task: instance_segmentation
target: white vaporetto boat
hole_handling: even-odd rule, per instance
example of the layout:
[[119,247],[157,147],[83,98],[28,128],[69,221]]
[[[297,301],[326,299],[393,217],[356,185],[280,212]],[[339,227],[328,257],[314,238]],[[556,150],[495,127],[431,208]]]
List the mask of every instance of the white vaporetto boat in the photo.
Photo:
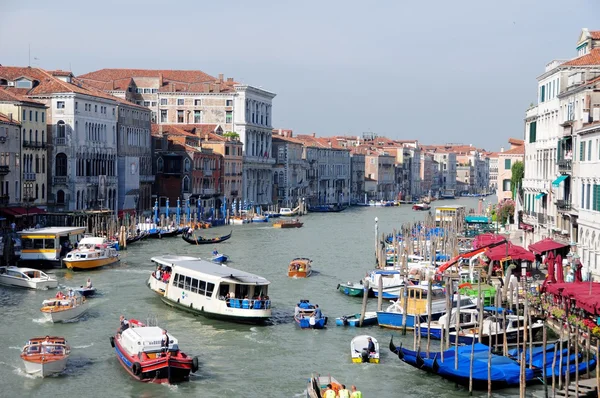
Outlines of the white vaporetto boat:
[[53,337],[47,336],[45,337],[37,337],[30,339],[26,345],[24,346],[20,355],[24,363],[26,373],[44,377],[62,372],[66,367],[68,357],[70,353],[70,347],[68,346],[64,337]]
[[51,288],[56,288],[58,285],[58,281],[39,270],[28,268],[21,268],[13,266],[2,266],[0,269],[0,284],[33,289],[44,290]]
[[77,319],[87,311],[89,305],[83,296],[68,297],[60,296],[50,299],[44,300],[41,311],[47,319],[54,323],[63,322]]
[[[196,314],[228,321],[247,323],[262,323],[271,317],[271,302],[268,296],[268,286],[270,282],[263,277],[197,258],[173,255],[158,256],[151,259],[160,269],[160,274],[153,272],[146,283],[150,289],[156,292],[167,305]],[[162,276],[159,280],[156,275]]]

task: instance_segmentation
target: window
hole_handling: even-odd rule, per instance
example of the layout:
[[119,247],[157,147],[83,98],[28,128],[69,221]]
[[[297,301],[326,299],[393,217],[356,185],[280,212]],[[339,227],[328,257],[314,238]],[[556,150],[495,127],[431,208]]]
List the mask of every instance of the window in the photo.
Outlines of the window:
[[233,100],[226,100],[226,106],[229,107],[233,106]]
[[66,136],[66,126],[64,121],[60,120],[57,124],[57,137],[60,138],[65,138]]
[[182,110],[177,110],[177,123],[184,123],[184,111]]
[[206,291],[206,282],[204,281],[199,281],[199,286],[198,293],[202,295],[205,295]]
[[186,158],[184,161],[184,164],[185,172],[189,172],[191,167],[191,164],[190,159]]
[[157,171],[159,172],[163,172],[164,162],[162,158],[158,158],[157,161]]
[[212,296],[214,290],[215,284],[208,282],[207,283],[206,292],[206,296]]
[[226,111],[226,123],[232,123],[232,111]]
[[151,106],[155,107],[156,105],[157,107],[157,102],[156,101],[152,101],[151,104]]
[[503,185],[503,191],[511,191],[511,180],[509,179],[504,179],[502,183]]
[[136,88],[136,93],[141,94],[143,93],[143,89],[141,88]]
[[163,105],[167,105],[168,103],[168,99],[165,98],[161,98],[160,100],[160,104]]
[[144,88],[143,91],[143,93],[151,93],[151,89],[149,88]]
[[545,100],[545,85],[543,85],[542,87],[541,85],[540,92],[540,102],[544,102]]
[[505,164],[504,166],[505,170],[510,170],[511,168],[511,159],[505,159]]
[[15,86],[17,87],[15,88],[31,88],[32,86],[32,82],[28,80],[23,79],[18,81],[17,81]]
[[41,122],[44,123],[45,121],[45,111],[42,111],[41,116]]
[[591,161],[592,159],[592,140],[588,141],[588,161]]
[[55,167],[56,167],[55,174],[57,176],[67,176],[67,158],[66,154],[62,153],[60,153],[56,155]]
[[534,121],[535,122],[531,122],[529,126],[529,143],[534,143],[536,140],[536,124],[538,124]]
[[185,105],[185,99],[181,98],[178,98],[177,101],[177,105]]
[[581,143],[580,141],[580,161],[585,161],[585,152],[586,144],[583,140]]
[[202,102],[201,99],[194,99],[194,105],[197,106],[201,106]]
[[97,105],[94,105],[94,112],[98,113],[97,112]]
[[64,109],[65,107],[65,102],[63,101],[57,101],[57,109]]
[[38,122],[38,111],[36,111],[35,114],[35,121]]
[[149,101],[145,101],[144,100],[143,105],[147,107],[150,106],[151,102]]
[[166,110],[161,110],[160,115],[160,122],[162,123],[166,123],[168,120],[168,111]]
[[199,110],[194,110],[194,123],[201,123],[202,121],[201,115],[201,111]]

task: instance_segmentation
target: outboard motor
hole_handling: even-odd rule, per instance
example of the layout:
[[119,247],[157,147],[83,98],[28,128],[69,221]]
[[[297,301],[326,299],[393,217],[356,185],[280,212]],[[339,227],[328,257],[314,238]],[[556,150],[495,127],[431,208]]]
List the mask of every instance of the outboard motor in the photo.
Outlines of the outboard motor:
[[344,326],[347,326],[348,324],[348,320],[346,316],[342,316],[341,319],[342,322]]
[[368,348],[363,348],[361,352],[361,358],[363,363],[369,362],[369,353]]

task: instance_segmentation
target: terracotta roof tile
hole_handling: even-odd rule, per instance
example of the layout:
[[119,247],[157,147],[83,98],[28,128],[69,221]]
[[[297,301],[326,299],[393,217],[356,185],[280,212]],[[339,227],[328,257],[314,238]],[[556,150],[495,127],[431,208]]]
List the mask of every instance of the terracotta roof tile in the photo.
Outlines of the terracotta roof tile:
[[17,120],[9,118],[8,116],[2,113],[0,113],[0,122],[14,125],[19,126],[20,124]]
[[35,101],[29,98],[24,95],[27,91],[26,89],[16,89],[12,87],[5,87],[4,89],[0,89],[0,101],[11,102],[22,102],[41,107],[46,107],[43,103]]
[[499,153],[499,156],[506,155],[524,155],[525,153],[525,147],[523,146],[518,146],[512,149]]
[[600,48],[593,48],[589,53],[562,64],[561,66],[579,66],[596,65],[600,65]]
[[600,31],[589,31],[590,35],[593,40],[600,40]]

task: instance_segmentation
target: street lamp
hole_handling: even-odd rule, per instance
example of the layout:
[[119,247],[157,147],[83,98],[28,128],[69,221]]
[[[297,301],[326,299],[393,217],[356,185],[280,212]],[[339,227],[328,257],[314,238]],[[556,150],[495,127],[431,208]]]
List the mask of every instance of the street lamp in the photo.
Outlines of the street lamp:
[[377,259],[378,243],[377,241],[378,237],[378,217],[375,217],[374,222],[375,220],[375,253]]

